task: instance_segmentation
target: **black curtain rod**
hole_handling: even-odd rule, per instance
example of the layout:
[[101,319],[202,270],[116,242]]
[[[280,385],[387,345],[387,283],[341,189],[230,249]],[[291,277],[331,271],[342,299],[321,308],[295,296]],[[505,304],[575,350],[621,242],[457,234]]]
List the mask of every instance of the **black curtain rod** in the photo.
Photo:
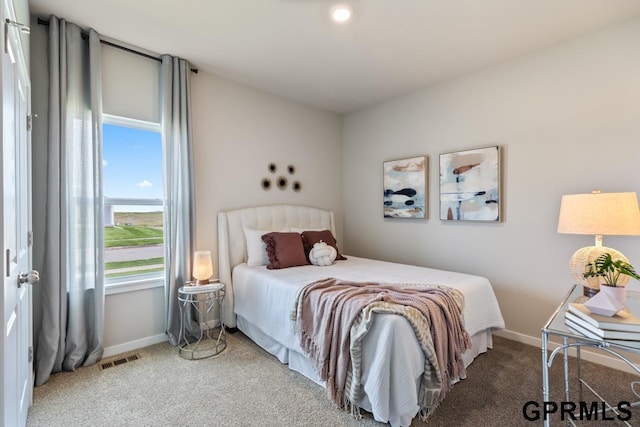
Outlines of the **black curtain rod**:
[[[161,58],[156,56],[150,55],[143,52],[138,51],[134,49],[101,39],[99,43],[112,47],[131,53],[150,59],[161,62]],[[48,26],[50,21],[39,18],[38,17],[37,22],[38,24]],[[196,74],[198,73],[198,68],[190,68],[191,71]],[[87,35],[83,31],[83,35]]]

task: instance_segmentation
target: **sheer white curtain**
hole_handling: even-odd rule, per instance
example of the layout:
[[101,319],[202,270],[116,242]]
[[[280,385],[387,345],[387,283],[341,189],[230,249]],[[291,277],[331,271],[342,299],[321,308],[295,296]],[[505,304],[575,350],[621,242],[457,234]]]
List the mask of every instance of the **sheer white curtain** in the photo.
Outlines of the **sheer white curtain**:
[[[190,68],[187,60],[164,55],[161,57],[160,90],[162,122],[165,187],[165,215],[164,219],[167,323],[167,334],[172,345],[177,345],[180,325],[180,315],[178,301],[178,288],[191,278],[191,255],[194,251],[195,243],[195,211],[193,165],[190,94]],[[193,334],[197,329],[197,323],[191,319],[186,329]],[[187,313],[187,318],[192,319],[191,313]]]
[[[78,26],[52,16],[49,22],[48,44],[49,74],[49,107],[46,152],[34,152],[34,161],[46,165],[47,179],[45,183],[34,183],[34,197],[46,197],[44,211],[33,211],[34,221],[43,221],[46,225],[43,266],[39,268],[41,273],[39,306],[35,306],[33,310],[41,310],[42,320],[37,336],[35,357],[36,385],[44,384],[53,372],[71,370],[96,363],[103,355],[104,302],[102,158],[102,107],[100,45],[99,35],[91,29],[87,40]],[[36,189],[36,184],[44,188]]]

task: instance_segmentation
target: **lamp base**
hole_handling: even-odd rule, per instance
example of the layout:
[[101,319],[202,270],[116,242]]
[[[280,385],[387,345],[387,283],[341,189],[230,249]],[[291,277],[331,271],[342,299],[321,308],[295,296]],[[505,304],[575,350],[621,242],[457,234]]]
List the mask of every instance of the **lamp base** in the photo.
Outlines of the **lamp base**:
[[197,280],[196,283],[197,286],[206,285],[210,283],[210,281],[209,279],[206,279],[202,280]]
[[589,298],[593,297],[594,296],[599,293],[599,289],[592,288],[587,286],[583,286],[583,295]]

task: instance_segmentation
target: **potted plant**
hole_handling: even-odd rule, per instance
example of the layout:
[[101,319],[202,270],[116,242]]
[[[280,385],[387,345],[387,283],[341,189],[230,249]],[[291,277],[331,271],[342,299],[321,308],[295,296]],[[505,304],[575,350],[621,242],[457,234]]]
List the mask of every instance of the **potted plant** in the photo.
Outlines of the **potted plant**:
[[625,258],[614,259],[610,253],[603,253],[593,261],[587,264],[583,275],[585,279],[594,278],[599,278],[600,284],[600,290],[614,298],[622,304],[626,301],[626,289],[624,286],[625,282],[620,284],[621,276],[628,276],[640,281],[640,277],[633,267]]
[[613,260],[611,254],[605,252],[592,262],[588,263],[585,269],[584,278],[587,279],[593,277],[601,277],[604,283],[600,284],[612,287],[617,287],[620,276],[625,275],[640,280],[640,275],[637,274],[632,265],[623,259],[619,259]]

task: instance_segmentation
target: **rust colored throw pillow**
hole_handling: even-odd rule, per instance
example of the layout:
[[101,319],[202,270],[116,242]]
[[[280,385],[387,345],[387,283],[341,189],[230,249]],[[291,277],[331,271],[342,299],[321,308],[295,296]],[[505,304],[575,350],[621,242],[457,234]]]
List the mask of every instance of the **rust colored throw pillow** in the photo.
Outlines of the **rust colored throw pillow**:
[[279,269],[304,265],[308,264],[303,245],[301,235],[294,232],[271,232],[261,236],[266,245],[266,251],[268,256],[269,262],[266,269]]
[[330,230],[323,230],[319,231],[302,231],[302,239],[304,247],[305,256],[308,258],[308,256],[315,243],[322,241],[326,243],[336,249],[336,260],[346,260],[347,258],[340,254],[337,246],[337,242],[335,238],[332,234]]

